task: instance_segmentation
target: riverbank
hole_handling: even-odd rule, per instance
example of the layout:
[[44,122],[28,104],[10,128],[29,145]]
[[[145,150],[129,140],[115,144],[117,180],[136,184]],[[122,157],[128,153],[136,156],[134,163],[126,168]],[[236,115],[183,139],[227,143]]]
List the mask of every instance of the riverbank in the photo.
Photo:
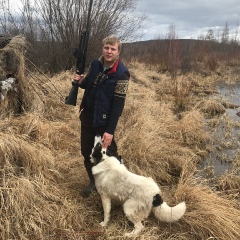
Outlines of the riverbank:
[[[211,176],[200,175],[199,165],[208,159],[211,154],[216,154],[216,148],[212,133],[221,125],[228,109],[221,99],[216,99],[219,83],[229,84],[230,79],[237,79],[239,75],[232,75],[236,69],[219,70],[217,73],[178,75],[174,79],[167,73],[158,73],[154,68],[134,62],[128,64],[131,74],[131,78],[125,107],[116,131],[116,140],[125,165],[134,173],[152,177],[161,187],[164,199],[172,206],[181,201],[185,201],[187,206],[186,214],[180,221],[170,224],[156,221],[151,214],[144,222],[145,228],[139,239],[175,239],[188,240],[216,238],[238,240],[240,235],[240,204],[239,200],[240,178],[235,170],[220,176],[210,185]],[[34,72],[22,79],[30,91],[26,92],[28,108],[20,114],[1,114],[0,126],[1,194],[0,222],[2,239],[66,239],[70,240],[83,239],[123,239],[123,233],[133,228],[125,217],[119,203],[112,202],[112,217],[109,226],[103,229],[100,225],[103,215],[100,197],[96,192],[87,199],[82,197],[80,191],[88,182],[79,147],[80,124],[78,119],[79,111],[78,107],[65,105],[55,88],[64,96],[68,96],[74,72],[64,72],[51,78]],[[229,120],[223,127],[230,130],[233,126]],[[77,105],[83,96],[80,90]],[[226,138],[221,138],[222,143],[227,143]],[[236,163],[235,168],[238,172],[240,167]],[[225,130],[224,137],[229,132]]]

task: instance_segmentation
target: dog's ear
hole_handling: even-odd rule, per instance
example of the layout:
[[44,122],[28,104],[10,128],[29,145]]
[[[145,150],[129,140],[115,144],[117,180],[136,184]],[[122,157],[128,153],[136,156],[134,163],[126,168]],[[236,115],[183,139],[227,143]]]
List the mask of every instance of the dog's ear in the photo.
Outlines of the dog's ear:
[[123,160],[121,156],[118,156],[117,158],[121,164],[123,164]]
[[106,152],[106,154],[108,157],[113,156],[117,158],[122,165],[123,161],[122,157],[118,155],[119,156],[117,156],[113,154],[112,153],[107,147]]
[[105,155],[106,154],[108,156],[112,156],[111,152],[107,147]]

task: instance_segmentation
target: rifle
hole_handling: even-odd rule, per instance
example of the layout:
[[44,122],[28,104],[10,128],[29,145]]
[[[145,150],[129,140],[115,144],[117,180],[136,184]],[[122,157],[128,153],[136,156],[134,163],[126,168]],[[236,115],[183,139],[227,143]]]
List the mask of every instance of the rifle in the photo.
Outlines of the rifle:
[[[86,29],[82,31],[81,36],[79,47],[79,49],[75,48],[73,52],[73,56],[77,59],[76,68],[76,73],[80,75],[84,73],[87,51],[89,36],[90,19],[91,11],[93,0],[90,0],[87,20]],[[66,98],[65,100],[65,104],[70,105],[76,106],[77,97],[78,93],[78,81],[76,80],[75,79],[72,83],[72,87],[69,94]]]

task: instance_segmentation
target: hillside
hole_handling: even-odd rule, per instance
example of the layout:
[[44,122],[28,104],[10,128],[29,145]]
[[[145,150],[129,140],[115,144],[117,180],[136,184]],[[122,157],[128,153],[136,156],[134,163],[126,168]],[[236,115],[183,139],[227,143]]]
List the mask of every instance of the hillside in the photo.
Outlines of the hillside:
[[[216,179],[205,178],[198,167],[212,150],[210,131],[206,131],[209,120],[221,119],[226,108],[221,102],[210,101],[209,96],[215,93],[215,85],[220,82],[238,81],[238,69],[222,65],[218,71],[222,75],[212,72],[205,76],[198,73],[180,74],[174,78],[167,72],[162,74],[156,68],[132,61],[127,63],[131,73],[131,79],[125,108],[117,128],[116,139],[125,164],[132,172],[146,176],[151,176],[161,187],[164,199],[172,206],[181,201],[186,201],[187,211],[182,220],[171,224],[159,222],[151,216],[144,223],[145,227],[143,233],[136,239],[174,239],[189,240],[214,238],[237,240],[240,236],[240,200],[239,196],[240,182],[240,164],[236,164],[235,172],[227,173]],[[133,228],[125,217],[119,203],[113,202],[111,222],[104,230],[99,224],[104,217],[100,198],[97,192],[86,199],[81,196],[80,191],[88,182],[80,150],[79,138],[80,134],[79,107],[64,105],[64,97],[68,95],[74,72],[66,71],[51,77],[37,71],[31,72],[24,68],[24,58],[19,58],[17,81],[18,92],[9,91],[5,100],[0,102],[0,162],[1,166],[0,179],[0,239],[40,239],[47,240],[114,239],[124,239],[123,234]],[[1,78],[3,82],[6,71],[3,68]],[[12,44],[11,48],[16,49],[19,44]],[[78,98],[78,105],[82,95],[81,89]],[[22,56],[24,52],[19,51],[16,56]],[[2,47],[0,54],[6,50]]]

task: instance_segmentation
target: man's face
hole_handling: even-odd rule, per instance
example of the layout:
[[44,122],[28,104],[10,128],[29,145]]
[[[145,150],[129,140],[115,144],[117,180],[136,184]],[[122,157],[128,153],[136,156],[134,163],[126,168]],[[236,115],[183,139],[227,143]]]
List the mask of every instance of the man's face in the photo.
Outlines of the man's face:
[[108,44],[104,44],[102,52],[105,62],[105,63],[110,64],[112,64],[118,57],[120,52],[119,52],[118,48],[118,44],[116,43],[112,45]]

